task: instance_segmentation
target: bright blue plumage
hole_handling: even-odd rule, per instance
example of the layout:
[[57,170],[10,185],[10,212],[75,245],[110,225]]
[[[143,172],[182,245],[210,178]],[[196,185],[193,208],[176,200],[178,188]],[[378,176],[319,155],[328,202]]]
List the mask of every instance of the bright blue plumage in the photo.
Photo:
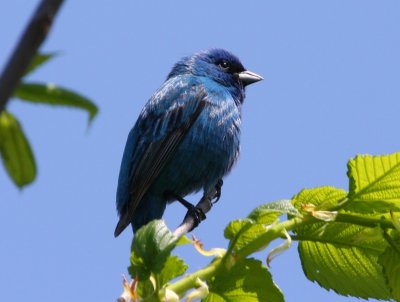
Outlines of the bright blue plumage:
[[151,220],[161,218],[167,203],[174,200],[167,196],[166,191],[182,197],[202,189],[206,192],[214,188],[219,180],[230,171],[239,154],[240,125],[241,121],[240,112],[245,93],[244,87],[248,84],[261,80],[260,76],[245,70],[241,63],[235,56],[223,49],[210,49],[182,59],[173,68],[166,81],[145,105],[128,137],[121,165],[117,193],[117,208],[120,218],[114,236],[118,236],[130,222],[134,231]]

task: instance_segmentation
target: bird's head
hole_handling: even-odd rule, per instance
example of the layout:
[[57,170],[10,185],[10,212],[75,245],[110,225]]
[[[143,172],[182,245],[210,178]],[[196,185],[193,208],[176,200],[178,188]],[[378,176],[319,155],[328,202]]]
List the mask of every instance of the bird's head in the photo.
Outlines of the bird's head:
[[168,78],[179,75],[186,74],[192,74],[196,76],[202,76],[207,77],[227,87],[235,87],[243,89],[247,85],[257,82],[263,79],[262,77],[250,71],[246,70],[238,58],[234,55],[226,50],[217,48],[213,48],[211,49],[205,50],[183,58],[177,63],[169,74]]

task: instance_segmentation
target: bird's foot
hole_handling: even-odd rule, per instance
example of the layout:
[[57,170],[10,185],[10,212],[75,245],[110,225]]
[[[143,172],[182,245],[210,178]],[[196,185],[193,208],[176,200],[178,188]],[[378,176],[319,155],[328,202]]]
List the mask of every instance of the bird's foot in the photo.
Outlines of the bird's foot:
[[192,229],[193,229],[198,226],[201,222],[202,221],[206,219],[206,216],[204,212],[201,208],[195,206],[186,200],[182,197],[172,192],[168,191],[164,193],[167,198],[170,199],[175,199],[180,203],[188,210],[185,216],[185,217],[184,221],[188,216],[192,217],[194,221],[194,225]]
[[216,200],[212,202],[214,203],[218,202],[221,196],[223,181],[222,179],[219,179],[216,184],[215,187],[216,192],[213,198],[214,199]]
[[188,208],[188,210],[185,216],[184,220],[186,220],[187,217],[192,217],[194,221],[193,227],[188,231],[191,231],[199,225],[202,221],[206,219],[206,216],[202,209],[195,206],[190,207],[192,208]]

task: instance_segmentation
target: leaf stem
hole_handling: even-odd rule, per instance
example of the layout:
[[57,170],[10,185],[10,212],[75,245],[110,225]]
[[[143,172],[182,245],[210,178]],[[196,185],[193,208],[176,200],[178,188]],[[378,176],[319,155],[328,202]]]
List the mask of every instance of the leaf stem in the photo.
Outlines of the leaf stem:
[[373,216],[351,213],[341,213],[339,212],[336,217],[335,222],[342,222],[354,224],[369,227],[375,227],[379,225],[380,226],[385,229],[395,229],[393,222],[382,215],[380,216]]
[[[166,287],[177,294],[181,297],[190,289],[195,287],[197,277],[198,278],[204,281],[204,280],[208,280],[215,275],[218,270],[221,266],[222,259],[220,258],[214,261],[204,268],[197,271],[193,273],[188,275],[174,283]],[[163,293],[162,289],[159,293]],[[161,297],[160,298],[162,301]]]
[[[173,291],[181,297],[189,290],[195,287],[197,277],[198,278],[204,281],[208,280],[217,274],[217,272],[224,267],[233,259],[235,262],[265,248],[271,242],[276,239],[281,237],[284,231],[290,231],[303,226],[322,221],[310,216],[305,216],[301,217],[296,217],[270,226],[268,231],[253,240],[234,254],[233,249],[229,249],[224,257],[215,260],[206,267],[186,276],[167,287],[168,289]],[[379,225],[384,229],[395,228],[391,220],[388,219],[383,216],[370,216],[352,213],[340,213],[339,211],[334,222],[341,222],[370,227],[375,227]],[[164,291],[161,290],[159,293],[160,300]]]
[[[291,230],[300,225],[308,224],[317,221],[312,216],[311,219],[297,217],[292,219],[273,225],[268,231],[251,242],[235,254],[233,258],[237,260],[241,258],[244,258],[249,255],[266,247],[269,243],[275,239],[280,238],[284,230]],[[228,253],[222,258],[216,259],[206,267],[186,276],[167,287],[168,289],[173,291],[181,297],[190,289],[195,287],[197,277],[198,278],[204,281],[208,280],[217,274],[217,272],[224,267],[227,261],[228,262],[233,256]],[[164,291],[160,291],[159,294],[162,295]]]
[[306,224],[313,223],[317,220],[312,217],[296,217],[274,225],[269,228],[268,231],[255,239],[238,251],[235,255],[238,258],[244,258],[253,253],[263,249],[272,241],[278,238],[280,238],[285,230],[288,231],[292,230],[300,225],[304,225]]

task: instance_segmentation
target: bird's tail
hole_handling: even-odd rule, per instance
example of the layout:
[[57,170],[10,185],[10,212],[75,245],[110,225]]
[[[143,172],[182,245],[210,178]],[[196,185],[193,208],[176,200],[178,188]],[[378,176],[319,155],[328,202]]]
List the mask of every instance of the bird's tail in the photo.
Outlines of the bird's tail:
[[129,214],[128,216],[126,212],[123,216],[121,216],[115,229],[114,234],[115,237],[119,236],[125,229],[130,223],[130,221]]

